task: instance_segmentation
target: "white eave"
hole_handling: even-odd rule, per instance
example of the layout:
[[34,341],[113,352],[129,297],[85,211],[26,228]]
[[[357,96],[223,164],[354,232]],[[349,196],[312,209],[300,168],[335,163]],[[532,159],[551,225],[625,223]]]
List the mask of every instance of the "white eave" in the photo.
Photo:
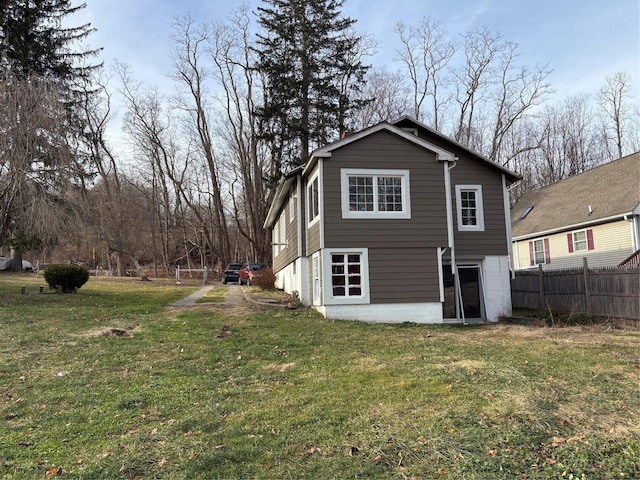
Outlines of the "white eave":
[[328,158],[332,156],[332,152],[337,149],[375,133],[384,130],[388,131],[405,139],[419,146],[435,153],[437,161],[456,161],[455,154],[404,130],[391,124],[386,122],[382,122],[353,134],[314,151],[311,156],[304,169],[303,176],[314,167],[318,158]]

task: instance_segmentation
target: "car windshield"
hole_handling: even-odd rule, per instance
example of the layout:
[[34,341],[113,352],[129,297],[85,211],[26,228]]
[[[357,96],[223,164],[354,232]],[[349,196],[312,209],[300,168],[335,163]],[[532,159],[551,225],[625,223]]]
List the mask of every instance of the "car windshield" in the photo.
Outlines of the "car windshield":
[[228,270],[238,270],[242,268],[242,265],[240,264],[229,264],[227,267]]
[[254,271],[262,269],[266,267],[266,265],[264,264],[251,264],[249,268],[250,270]]

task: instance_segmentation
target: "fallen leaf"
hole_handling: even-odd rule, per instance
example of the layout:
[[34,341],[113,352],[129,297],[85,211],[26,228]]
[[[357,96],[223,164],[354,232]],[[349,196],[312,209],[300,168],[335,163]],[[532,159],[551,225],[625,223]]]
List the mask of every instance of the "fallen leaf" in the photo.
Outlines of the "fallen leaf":
[[419,445],[423,446],[427,443],[427,439],[423,436],[420,436],[417,440]]
[[355,446],[351,446],[349,452],[349,456],[353,456],[352,457],[358,454],[359,452],[359,448]]
[[438,469],[438,474],[443,475],[444,475],[448,472],[447,471],[446,469],[441,467],[441,468]]
[[561,437],[554,436],[552,440],[552,447],[557,447],[561,444],[565,443],[565,439]]
[[135,428],[134,428],[127,430],[127,433],[131,435],[131,434],[135,434],[139,432],[139,429]]
[[157,428],[153,428],[150,433],[152,435],[157,435],[158,431],[158,429]]
[[488,451],[487,456],[491,457],[495,457],[497,455],[497,451],[493,449]]
[[569,424],[569,420],[565,419],[563,419],[560,423],[561,425],[565,425],[565,426]]
[[166,458],[162,458],[159,463],[159,466],[163,468],[169,463],[169,460]]
[[549,465],[555,465],[557,462],[558,461],[551,458],[546,458],[546,463]]
[[45,474],[46,477],[51,477],[56,475],[60,475],[63,473],[63,469],[61,468],[52,467],[48,469]]
[[375,461],[377,462],[381,460],[382,458],[382,456],[380,455],[376,455],[374,458]]
[[32,441],[21,441],[17,443],[19,444],[17,445],[25,447],[33,446],[34,444],[34,442]]
[[585,439],[584,438],[583,436],[573,436],[575,437],[571,437],[565,441],[570,444],[574,444]]

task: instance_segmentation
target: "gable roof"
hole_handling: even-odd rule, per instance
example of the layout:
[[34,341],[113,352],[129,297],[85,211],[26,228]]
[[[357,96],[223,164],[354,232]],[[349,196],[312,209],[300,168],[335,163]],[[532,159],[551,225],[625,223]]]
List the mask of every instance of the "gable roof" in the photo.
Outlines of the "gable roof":
[[[571,230],[620,218],[638,211],[640,204],[640,152],[634,153],[545,187],[528,192],[511,208],[512,235],[514,239],[524,239],[565,230]],[[532,207],[528,214],[523,215],[528,207]]]
[[[286,198],[286,194],[292,183],[295,176],[301,172],[303,177],[309,173],[315,166],[319,158],[330,158],[333,151],[381,131],[386,131],[403,138],[420,147],[435,153],[437,161],[454,161],[458,159],[455,150],[461,149],[469,153],[472,157],[505,175],[509,184],[521,180],[519,176],[505,167],[471,150],[439,132],[428,127],[409,116],[405,116],[392,122],[384,121],[321,147],[313,152],[308,162],[303,166],[286,173],[278,185],[275,197],[271,205],[264,224],[267,228],[272,226],[276,220],[276,215],[281,208]],[[422,130],[440,139],[446,145],[451,145],[451,149],[445,148],[417,135],[407,132],[407,126]]]
[[427,133],[438,137],[456,148],[463,150],[492,167],[502,171],[506,175],[508,183],[513,183],[522,179],[521,177],[506,167],[497,162],[492,160],[485,156],[458,142],[452,138],[432,128],[410,116],[405,115],[391,122],[394,125],[404,128],[407,126],[412,126]]

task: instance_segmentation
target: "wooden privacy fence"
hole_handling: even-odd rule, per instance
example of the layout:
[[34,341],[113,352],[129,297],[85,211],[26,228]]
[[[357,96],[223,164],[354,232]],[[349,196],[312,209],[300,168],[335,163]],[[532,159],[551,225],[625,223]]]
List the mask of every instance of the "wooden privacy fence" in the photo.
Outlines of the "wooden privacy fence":
[[600,316],[635,319],[640,319],[640,268],[607,268],[589,269],[585,258],[583,268],[564,270],[531,270],[517,271],[511,283],[512,302],[513,308],[532,309],[550,309],[555,312],[562,313],[572,312]]

